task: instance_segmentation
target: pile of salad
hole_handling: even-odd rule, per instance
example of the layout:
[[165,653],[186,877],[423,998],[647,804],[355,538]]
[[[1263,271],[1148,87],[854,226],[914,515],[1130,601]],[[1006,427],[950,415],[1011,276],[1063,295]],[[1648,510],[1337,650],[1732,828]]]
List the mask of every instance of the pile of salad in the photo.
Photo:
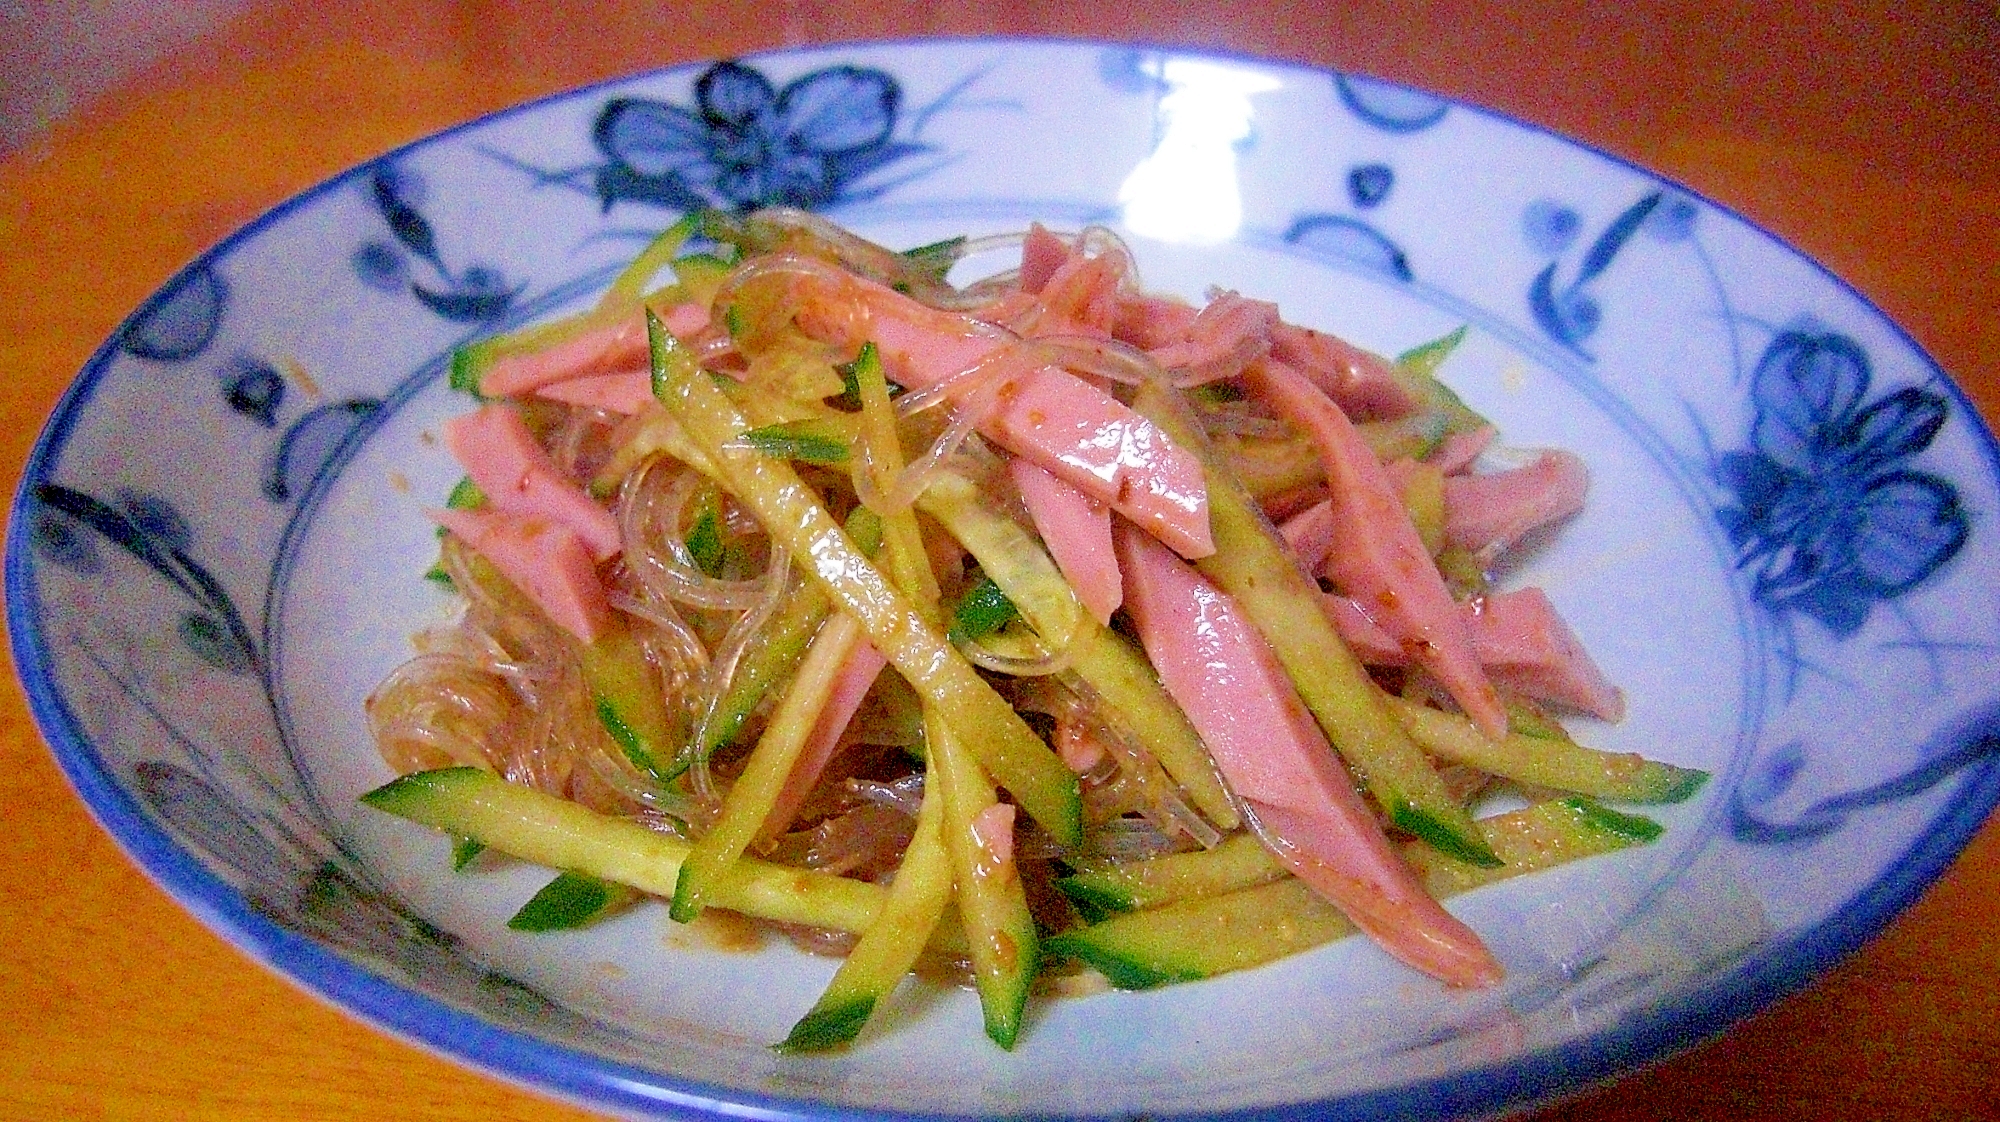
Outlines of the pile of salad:
[[[1222,291],[1198,307],[1141,289],[1130,254],[1108,230],[1026,233],[891,251],[800,211],[692,215],[646,248],[588,311],[462,347],[451,375],[470,403],[441,433],[466,475],[440,510],[437,579],[464,604],[367,701],[379,752],[402,777],[364,796],[365,804],[451,834],[460,868],[488,849],[559,871],[509,924],[529,931],[575,928],[653,896],[681,923],[712,907],[749,916],[843,963],[779,1048],[803,1052],[847,1045],[912,972],[971,979],[992,1041],[1011,1048],[1033,995],[1195,980],[1264,963],[1359,931],[1402,962],[1450,986],[1491,986],[1502,964],[1439,900],[1479,885],[1653,840],[1658,824],[1603,804],[1684,800],[1704,773],[1577,744],[1558,721],[1569,713],[1618,720],[1624,703],[1539,589],[1490,586],[1497,561],[1581,508],[1588,479],[1576,456],[1549,449],[1482,471],[1495,430],[1434,376],[1462,331],[1391,360],[1283,319],[1274,303]],[[960,260],[1018,249],[1020,266],[960,288],[947,279]]]

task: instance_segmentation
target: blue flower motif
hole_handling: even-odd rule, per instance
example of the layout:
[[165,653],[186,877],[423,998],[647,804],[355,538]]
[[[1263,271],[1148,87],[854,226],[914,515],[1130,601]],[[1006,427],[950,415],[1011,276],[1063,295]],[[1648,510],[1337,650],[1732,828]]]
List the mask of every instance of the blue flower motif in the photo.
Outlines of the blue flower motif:
[[1675,242],[1685,240],[1690,237],[1698,214],[1698,207],[1694,200],[1678,192],[1669,192],[1648,217],[1643,227],[1646,233],[1662,242]]
[[285,387],[282,375],[269,363],[259,359],[242,357],[229,364],[222,373],[225,400],[231,409],[267,428],[275,427],[277,411],[283,401]]
[[268,500],[282,504],[303,493],[324,473],[345,442],[381,410],[382,402],[374,397],[358,397],[321,405],[302,415],[288,427],[273,449],[264,473],[262,492]]
[[387,292],[399,292],[408,281],[408,267],[402,254],[390,243],[376,239],[361,246],[352,255],[351,264],[359,279],[368,287]]
[[925,147],[893,140],[902,91],[894,78],[879,69],[842,65],[812,71],[778,89],[759,71],[731,60],[712,65],[696,81],[693,108],[650,99],[616,98],[606,104],[594,124],[592,139],[607,161],[595,170],[594,189],[605,210],[621,200],[688,210],[715,206],[743,211],[774,205],[815,208],[880,192],[855,192],[855,184],[865,175]]
[[176,278],[151,299],[119,333],[118,344],[130,354],[153,361],[179,363],[198,357],[218,335],[229,297],[229,288],[206,260]]
[[31,530],[33,543],[39,553],[48,560],[78,573],[88,575],[100,572],[103,563],[89,535],[74,520],[44,507],[36,511]]
[[82,531],[90,531],[142,563],[184,595],[193,609],[183,615],[176,630],[185,645],[202,660],[235,674],[257,674],[262,662],[255,640],[221,583],[190,555],[193,532],[188,522],[167,499],[135,492],[120,492],[115,507],[80,491],[44,481],[33,488],[35,533],[44,556],[79,571],[94,572],[102,563],[95,549],[85,544]]
[[1910,385],[1867,402],[1871,373],[1867,353],[1853,340],[1837,333],[1797,329],[1780,332],[1764,350],[1752,375],[1750,449],[1720,456],[1716,477],[1734,501],[1717,512],[1737,551],[1737,566],[1752,575],[1754,597],[1776,614],[1804,613],[1843,639],[1858,631],[1875,605],[1911,591],[1958,553],[1969,536],[1970,520],[1952,483],[1908,465],[1932,441],[1948,417],[1948,401],[1938,393]]
[[251,884],[284,898],[297,895],[290,885],[300,874],[300,859],[278,844],[234,801],[196,773],[175,763],[159,760],[143,760],[133,765],[133,786],[147,806],[197,846],[199,851],[234,871]]
[[1347,179],[1348,192],[1351,200],[1358,209],[1369,209],[1381,204],[1386,198],[1394,184],[1394,171],[1385,164],[1376,163],[1358,166],[1350,170]]
[[[1581,346],[1602,323],[1602,308],[1586,289],[1608,269],[1635,233],[1649,221],[1665,194],[1657,190],[1641,198],[1614,219],[1583,254],[1573,280],[1560,285],[1556,274],[1561,261],[1553,261],[1537,275],[1528,294],[1529,309],[1544,332],[1584,358],[1591,357]],[[1550,244],[1566,245],[1572,235],[1569,226],[1575,215],[1566,208],[1549,209],[1543,202],[1531,205],[1525,218],[1526,232],[1532,244],[1540,237]]]
[[1541,199],[1530,204],[1524,212],[1522,222],[1524,236],[1530,247],[1540,254],[1553,257],[1565,251],[1581,230],[1581,218],[1575,209],[1548,199]]
[[[1812,783],[1795,784],[1807,768],[1806,746],[1795,742],[1783,746],[1771,760],[1757,766],[1728,800],[1729,827],[1736,840],[1751,845],[1795,846],[1809,843],[1845,829],[1857,814],[1923,794],[1962,771],[1989,766],[2000,757],[2000,705],[1989,702],[1949,723],[1919,748],[1917,761],[1903,772],[1861,788],[1814,792]],[[1806,797],[1792,799],[1793,808],[1786,814],[1779,805],[1781,797],[1796,785],[1806,788]],[[1771,779],[1758,779],[1758,770],[1776,773]]]
[[1413,133],[1430,127],[1443,120],[1451,103],[1433,94],[1358,75],[1336,74],[1334,79],[1338,96],[1355,115],[1373,127],[1392,133]]
[[191,548],[193,541],[193,530],[185,518],[170,501],[160,496],[120,488],[116,495],[118,505],[132,525],[142,533],[169,549],[183,552]]
[[[509,288],[498,270],[477,263],[455,273],[446,263],[439,249],[436,229],[421,211],[426,189],[420,176],[389,160],[369,167],[366,182],[368,198],[388,228],[393,241],[378,239],[362,244],[350,257],[350,264],[363,284],[382,291],[399,292],[405,289],[433,314],[456,323],[482,323],[497,318],[509,308],[521,288]],[[411,277],[413,260],[422,264],[434,281],[423,283]]]
[[1285,241],[1342,259],[1400,281],[1409,282],[1415,277],[1407,256],[1401,247],[1368,223],[1346,216],[1322,213],[1313,213],[1297,216],[1283,235]]

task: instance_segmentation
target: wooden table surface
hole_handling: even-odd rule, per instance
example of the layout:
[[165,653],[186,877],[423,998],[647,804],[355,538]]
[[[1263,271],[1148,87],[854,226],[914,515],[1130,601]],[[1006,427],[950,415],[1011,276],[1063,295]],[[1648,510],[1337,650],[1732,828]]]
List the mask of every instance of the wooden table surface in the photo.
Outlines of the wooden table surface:
[[[589,4],[589,15],[561,17],[526,3],[319,0],[236,17],[64,117],[0,161],[0,466],[10,495],[34,435],[65,384],[122,317],[190,256],[274,203],[386,148],[526,98],[635,70],[807,42],[952,33],[1083,36],[1237,51],[1378,74],[1498,108],[1651,167],[1746,215],[1816,257],[1900,322],[1970,392],[1990,424],[2000,417],[2000,10],[1990,3],[1871,0],[1839,5],[1672,0],[1623,6],[1536,0],[1521,3],[1223,0],[1067,4],[1048,0],[956,0],[848,6],[793,0]],[[578,1111],[458,1067],[351,1020],[244,958],[174,905],[122,855],[65,785],[13,688],[0,692],[0,1118],[545,1119],[583,1118]],[[1912,911],[1814,985],[1678,1057],[1547,1111],[1578,1120],[2000,1118],[2000,822],[1993,822]]]

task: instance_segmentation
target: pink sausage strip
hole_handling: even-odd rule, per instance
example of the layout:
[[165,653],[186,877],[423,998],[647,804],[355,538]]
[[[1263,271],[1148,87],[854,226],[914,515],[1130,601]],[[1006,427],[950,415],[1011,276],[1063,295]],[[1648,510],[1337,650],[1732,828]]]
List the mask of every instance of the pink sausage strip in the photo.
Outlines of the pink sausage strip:
[[1448,433],[1425,459],[1447,476],[1468,472],[1472,465],[1497,436],[1496,430],[1490,426],[1483,426],[1472,431]]
[[[1625,710],[1625,697],[1595,663],[1540,588],[1528,588],[1490,594],[1460,606],[1469,623],[1474,649],[1491,682],[1522,696],[1562,705],[1610,721],[1622,720]],[[1409,659],[1399,643],[1349,597],[1328,594],[1323,604],[1340,634],[1361,661],[1370,666],[1405,666]]]
[[627,416],[635,415],[654,405],[649,370],[641,369],[580,377],[540,387],[534,391],[536,396],[573,405],[601,409]]
[[1503,970],[1477,936],[1431,898],[1393,849],[1341,763],[1288,682],[1273,653],[1230,597],[1152,540],[1121,525],[1116,537],[1127,585],[1127,605],[1148,655],[1165,685],[1209,747],[1230,786],[1264,828],[1259,834],[1280,861],[1398,959],[1452,985],[1477,986],[1498,982]]
[[1199,314],[1198,310],[1184,303],[1161,296],[1127,294],[1121,297],[1114,320],[1113,335],[1117,340],[1147,351],[1167,346],[1184,339]]
[[1112,542],[1111,513],[1107,506],[1029,461],[1017,458],[1009,461],[1009,473],[1023,499],[1033,523],[1056,564],[1085,607],[1100,623],[1107,625],[1123,599],[1122,583]]
[[1021,291],[1030,294],[1039,294],[1058,270],[1069,258],[1070,248],[1064,241],[1039,223],[1032,223],[1024,240],[1018,285]]
[[1625,697],[1594,661],[1539,587],[1486,595],[1468,604],[1475,646],[1493,681],[1524,695],[1565,705],[1607,720],[1621,720],[1625,712]]
[[1331,500],[1317,503],[1290,517],[1278,527],[1280,535],[1292,550],[1305,572],[1313,576],[1319,572],[1333,548],[1340,527]]
[[1231,293],[1221,293],[1202,308],[1178,339],[1149,351],[1149,356],[1163,368],[1187,372],[1206,380],[1234,377],[1250,362],[1265,356],[1271,349],[1273,332],[1280,322],[1277,305]]
[[1299,372],[1350,416],[1363,420],[1394,419],[1415,411],[1418,403],[1397,382],[1386,359],[1358,347],[1332,334],[1281,322],[1272,329],[1271,357]]
[[1484,475],[1457,475],[1448,477],[1445,484],[1446,542],[1470,550],[1503,549],[1538,527],[1566,518],[1581,510],[1588,490],[1588,472],[1580,458],[1565,450],[1543,450],[1534,462],[1521,468]]
[[1338,534],[1322,571],[1395,637],[1414,660],[1435,675],[1469,717],[1489,736],[1502,736],[1508,727],[1504,707],[1474,654],[1467,627],[1405,509],[1399,491],[1346,415],[1302,375],[1281,363],[1265,362],[1252,365],[1244,376],[1248,386],[1284,418],[1311,434],[1327,471]]
[[570,528],[599,561],[620,553],[623,544],[614,516],[558,470],[528,429],[519,412],[509,404],[494,403],[444,422],[442,433],[445,444],[493,506],[502,511],[536,517]]
[[[1214,552],[1208,517],[1206,488],[1200,462],[1149,422],[1091,384],[1052,366],[1030,369],[1007,384],[980,430],[999,444],[1110,506],[1188,558],[1198,558]],[[967,370],[1010,344],[1008,340],[990,335],[964,335],[955,317],[945,317],[877,285],[865,293],[874,314],[869,330],[890,376],[907,387],[931,386]]]
[[491,563],[504,577],[530,599],[555,623],[587,643],[594,642],[608,624],[611,610],[590,553],[582,539],[569,527],[534,516],[493,509],[465,510],[439,509],[426,512],[431,518]]

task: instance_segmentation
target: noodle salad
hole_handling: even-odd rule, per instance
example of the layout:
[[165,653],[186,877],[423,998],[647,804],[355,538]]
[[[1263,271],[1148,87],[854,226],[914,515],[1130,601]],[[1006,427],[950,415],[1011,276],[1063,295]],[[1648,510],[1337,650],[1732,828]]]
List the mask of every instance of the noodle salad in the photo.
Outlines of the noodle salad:
[[[742,914],[842,963],[779,1049],[810,1052],[848,1045],[912,972],[971,981],[991,1040],[1011,1049],[1035,994],[1162,985],[1252,967],[1357,932],[1412,968],[1454,987],[1496,984],[1502,964],[1439,900],[1497,880],[1652,841],[1657,823],[1606,804],[1678,802],[1707,779],[1702,772],[1577,744],[1558,719],[1574,712],[1616,721],[1625,703],[1539,589],[1493,587],[1488,575],[1509,549],[1580,510],[1588,479],[1575,455],[1546,449],[1488,471],[1494,428],[1435,377],[1464,329],[1391,360],[1283,319],[1272,303],[1217,290],[1199,307],[1142,290],[1128,250],[1106,229],[952,240],[897,253],[798,211],[692,215],[644,249],[590,310],[462,347],[451,380],[475,400],[441,435],[467,476],[436,511],[441,553],[432,572],[464,605],[368,698],[369,729],[398,779],[362,797],[365,804],[451,834],[460,868],[488,849],[559,871],[509,923],[525,931],[575,929],[652,896],[683,924],[714,908]],[[961,259],[1019,248],[1019,266],[960,288],[947,278]]]

